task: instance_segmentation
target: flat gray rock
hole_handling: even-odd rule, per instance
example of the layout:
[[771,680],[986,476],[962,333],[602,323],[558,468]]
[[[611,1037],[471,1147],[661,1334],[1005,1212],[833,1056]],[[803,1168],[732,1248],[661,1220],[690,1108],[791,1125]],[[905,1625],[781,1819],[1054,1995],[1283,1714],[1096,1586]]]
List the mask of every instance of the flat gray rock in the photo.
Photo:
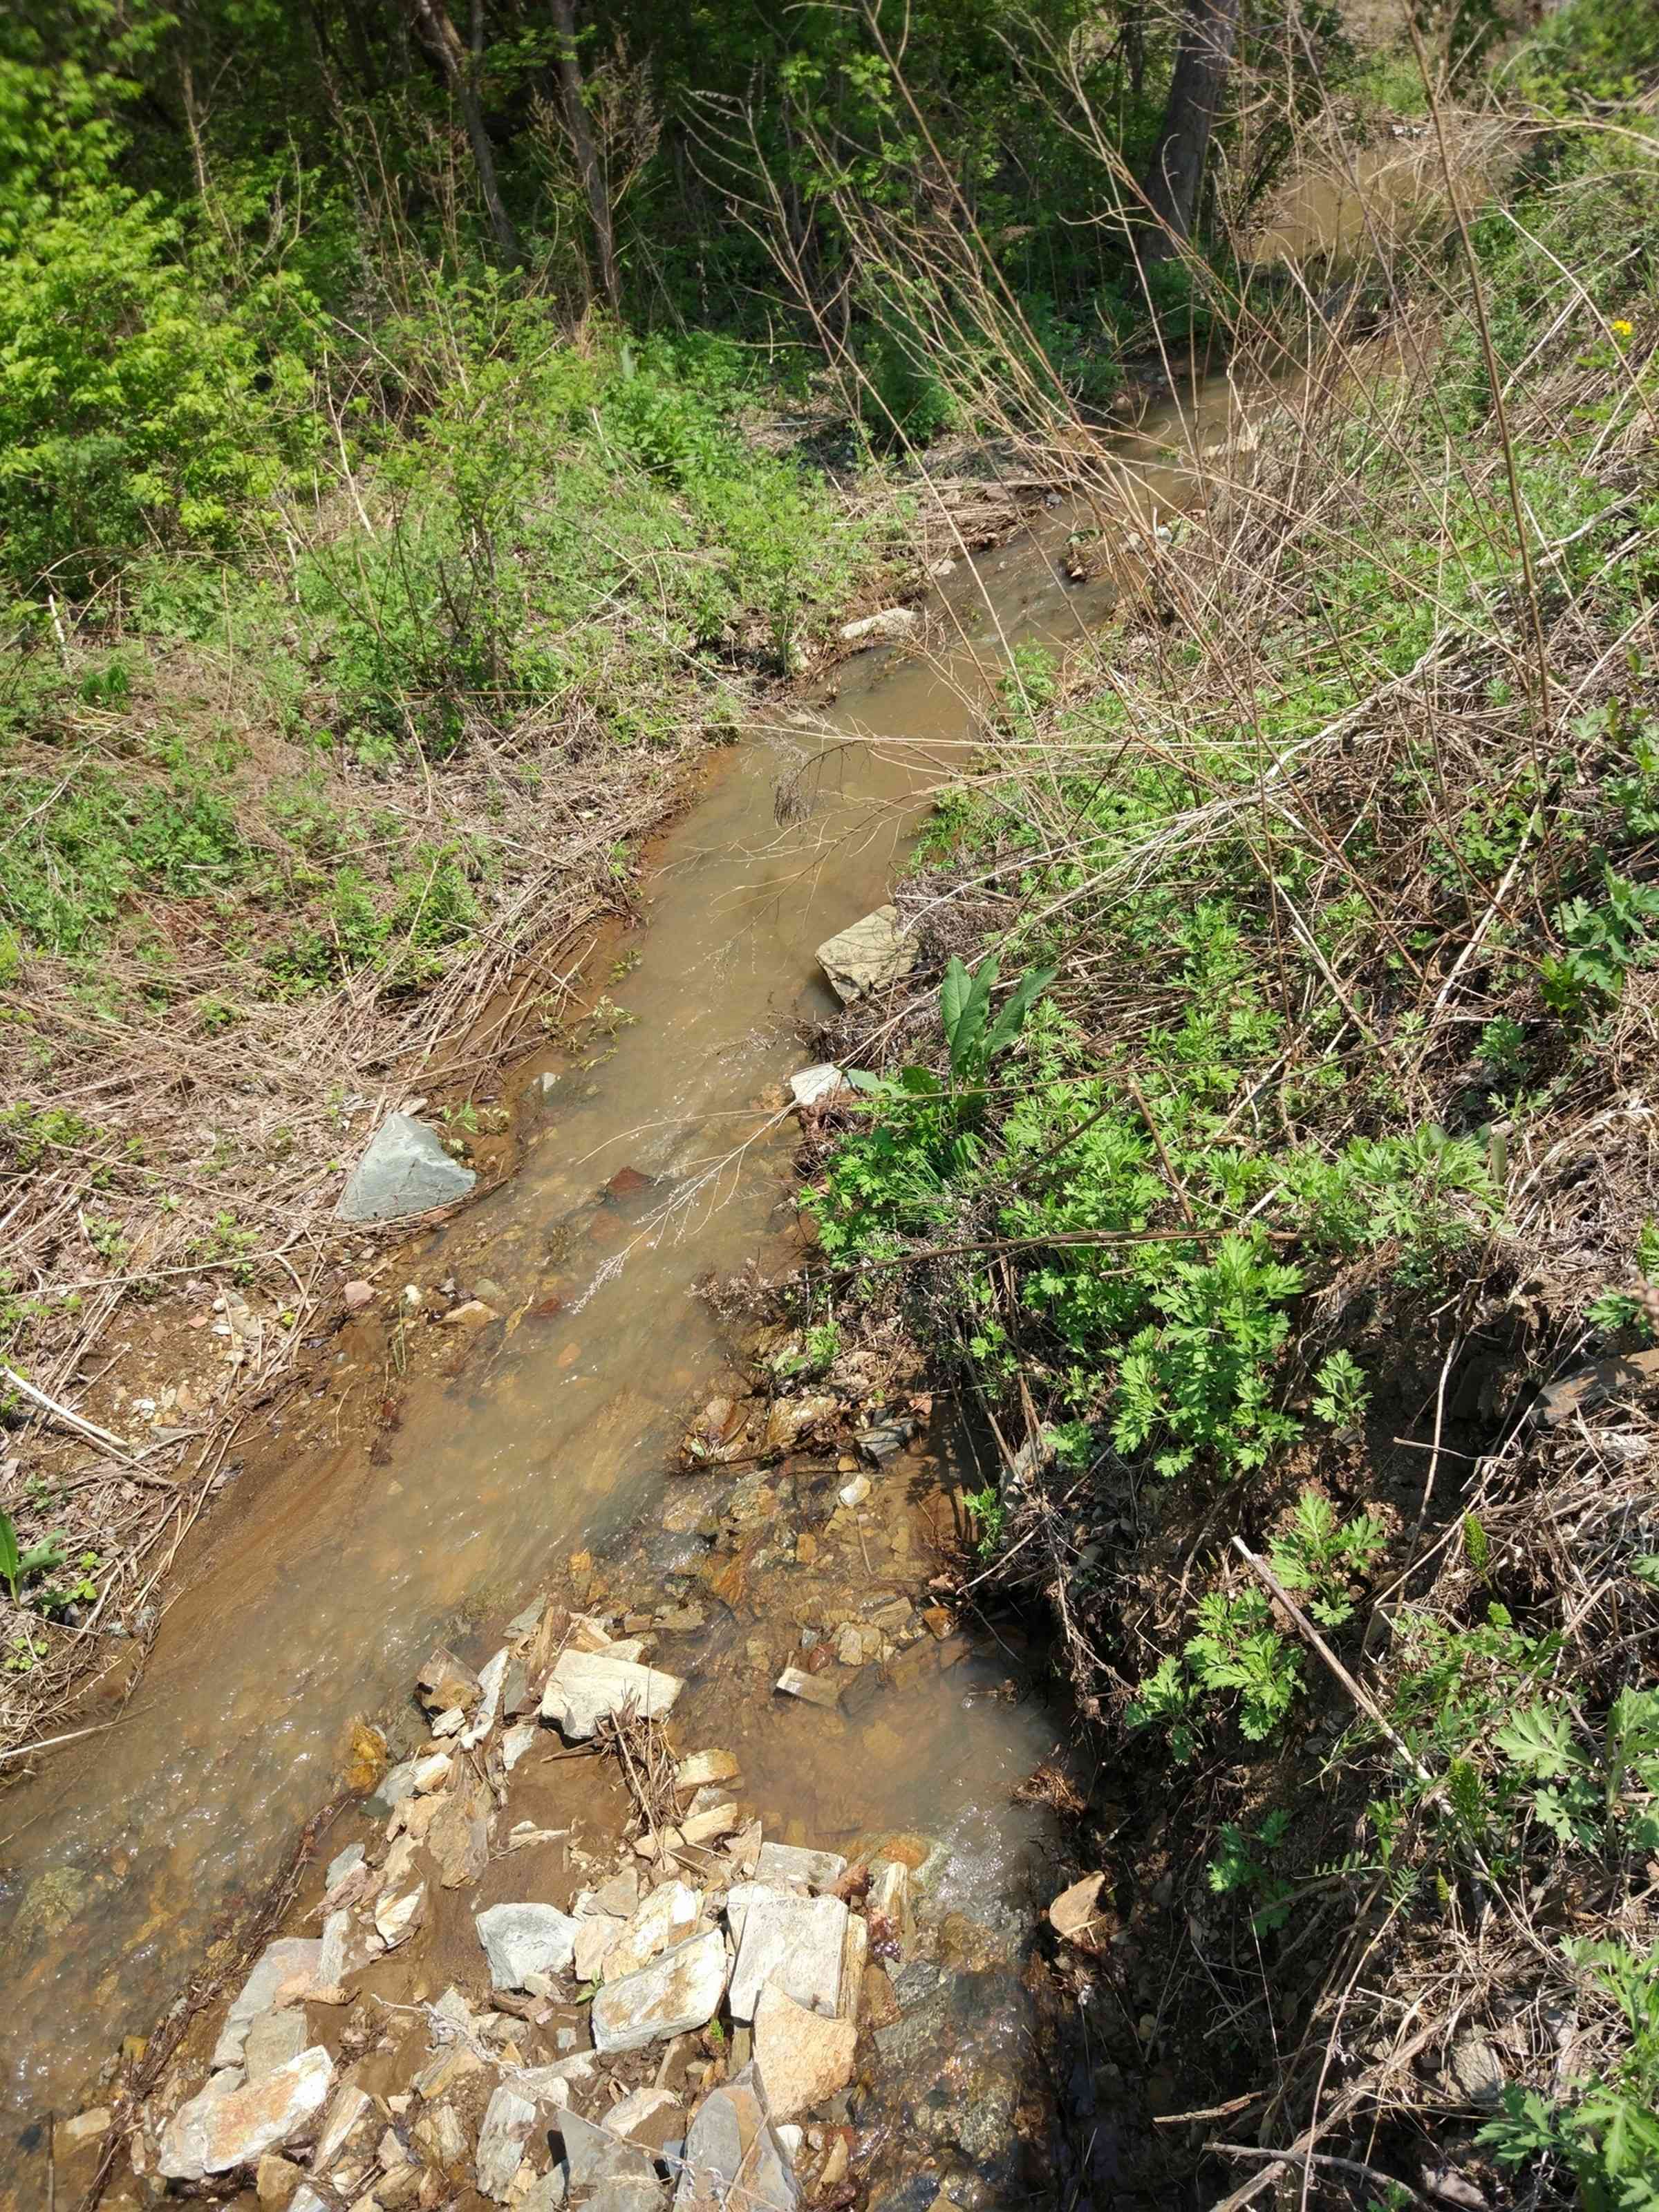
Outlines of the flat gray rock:
[[637,1972],[607,1984],[593,1999],[591,2019],[594,2045],[602,2053],[637,2050],[658,2040],[703,2027],[715,2014],[726,1986],[729,1963],[724,1936],[715,1929],[672,1948]]
[[754,1869],[755,1881],[822,1892],[832,1889],[848,1870],[847,1858],[836,1853],[763,1840]]
[[518,2172],[538,2116],[538,2103],[507,2082],[496,2087],[487,2106],[478,2138],[476,2156],[476,2180],[480,2193],[498,2202],[504,2201]]
[[556,2124],[563,2139],[566,2167],[571,2188],[580,2189],[617,2180],[642,2180],[655,2184],[655,2163],[649,2151],[576,2114],[568,2111],[561,2114]]
[[733,1885],[727,1896],[727,1917],[738,1946],[728,2002],[733,2020],[750,2022],[762,1990],[772,1983],[798,2003],[824,2017],[834,2017],[838,2011],[848,1911],[845,1902],[832,1896],[811,1896],[756,1881]]
[[335,1218],[346,1222],[369,1222],[412,1215],[457,1201],[470,1194],[477,1180],[475,1173],[450,1158],[433,1128],[406,1115],[392,1114],[381,1124],[349,1179],[335,1209]]
[[819,945],[816,955],[837,996],[845,1006],[902,977],[915,965],[918,954],[914,938],[902,928],[897,907],[888,903]]
[[561,1653],[544,1690],[541,1707],[542,1717],[556,1723],[570,1741],[591,1739],[601,1719],[630,1708],[639,1717],[662,1719],[669,1712],[684,1687],[680,1678],[606,1650],[596,1652],[568,1650]]
[[726,2208],[741,2205],[746,2212],[794,2212],[801,2196],[787,2154],[777,2137],[760,2075],[752,2062],[728,2083],[714,2089],[698,2109],[687,2136],[673,2212],[726,2212]]
[[550,1905],[527,1902],[499,1904],[477,1915],[475,1924],[490,1967],[492,1986],[510,1990],[523,1989],[527,1975],[561,1973],[571,1966],[578,1923]]

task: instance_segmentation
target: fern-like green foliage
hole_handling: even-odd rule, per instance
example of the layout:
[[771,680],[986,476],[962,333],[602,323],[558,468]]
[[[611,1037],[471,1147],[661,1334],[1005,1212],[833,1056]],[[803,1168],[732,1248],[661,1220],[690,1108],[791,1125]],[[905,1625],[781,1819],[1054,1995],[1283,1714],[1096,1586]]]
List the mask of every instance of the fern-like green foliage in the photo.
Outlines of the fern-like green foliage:
[[1343,1522],[1328,1498],[1310,1487],[1301,1492],[1290,1525],[1273,1539],[1269,1553],[1278,1579],[1291,1591],[1307,1594],[1309,1613],[1325,1627],[1338,1627],[1352,1618],[1354,1608],[1348,1588],[1352,1579],[1364,1574],[1387,1544],[1386,1530],[1378,1517],[1364,1512]]
[[1481,2129],[1479,2139],[1500,2165],[1518,2169],[1542,2158],[1558,2159],[1574,2177],[1582,2212],[1659,2212],[1659,1946],[1644,1954],[1615,1942],[1568,1944],[1567,1954],[1595,1993],[1613,2002],[1623,2019],[1624,2047],[1613,2063],[1555,2100],[1513,2084],[1504,2093],[1504,2112]]

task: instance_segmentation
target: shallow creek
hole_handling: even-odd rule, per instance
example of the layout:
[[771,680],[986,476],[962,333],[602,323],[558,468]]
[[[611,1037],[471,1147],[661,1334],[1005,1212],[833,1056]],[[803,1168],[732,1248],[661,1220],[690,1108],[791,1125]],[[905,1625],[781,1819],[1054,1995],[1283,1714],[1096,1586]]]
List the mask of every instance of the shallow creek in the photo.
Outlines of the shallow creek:
[[[1110,586],[1063,581],[1064,512],[945,579],[939,611],[962,645],[936,665],[881,647],[842,665],[815,731],[781,717],[714,764],[699,799],[656,848],[637,968],[609,988],[632,1018],[599,1066],[563,1068],[544,1102],[536,1065],[515,1083],[528,1139],[518,1173],[416,1249],[409,1279],[484,1281],[504,1316],[443,1374],[410,1382],[400,1428],[370,1457],[360,1438],[242,1483],[222,1504],[164,1622],[141,1689],[115,1728],[60,1753],[3,1801],[0,1912],[8,1961],[5,2166],[21,2203],[40,2179],[27,2130],[49,2108],[71,2112],[123,2034],[145,2033],[206,1950],[216,1924],[267,1880],[299,1824],[337,1792],[349,1722],[400,1701],[434,1633],[492,1628],[571,1550],[615,1545],[629,1529],[656,1570],[676,1565],[672,1467],[687,1416],[721,1367],[718,1325],[692,1285],[779,1246],[789,1224],[793,1122],[777,1110],[780,1080],[800,1062],[801,1029],[833,1008],[813,947],[884,900],[927,793],[972,734],[972,699],[1020,640],[1073,643],[1104,617]],[[720,1689],[718,1653],[665,1657],[704,1682],[765,1818],[817,1844],[884,1826],[925,1835],[954,1905],[988,1925],[1029,1906],[1045,1814],[1009,1802],[1010,1787],[1054,1749],[1056,1716],[999,1691],[1008,1665],[989,1644],[959,1666],[917,1675],[857,1726],[826,1735],[823,1713]],[[348,1325],[336,1364],[368,1394],[381,1389],[379,1346]],[[1129,450],[1145,496],[1162,494],[1167,417]],[[1205,395],[1194,442],[1216,435],[1227,404],[1224,386]]]

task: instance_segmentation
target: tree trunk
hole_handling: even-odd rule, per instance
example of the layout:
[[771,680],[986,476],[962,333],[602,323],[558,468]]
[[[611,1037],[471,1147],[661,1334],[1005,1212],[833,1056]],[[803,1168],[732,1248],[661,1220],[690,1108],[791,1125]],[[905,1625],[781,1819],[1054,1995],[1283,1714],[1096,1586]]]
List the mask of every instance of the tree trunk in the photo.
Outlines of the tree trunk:
[[1223,100],[1236,40],[1240,0],[1192,0],[1179,42],[1162,129],[1145,181],[1146,196],[1158,227],[1146,247],[1150,258],[1167,258],[1190,236],[1206,167],[1212,134]]
[[559,39],[559,75],[566,127],[573,146],[590,215],[601,292],[613,313],[621,313],[621,294],[616,258],[612,215],[607,186],[583,95],[583,80],[578,52],[573,0],[551,0],[551,12]]
[[438,64],[461,112],[492,232],[503,258],[516,265],[523,258],[516,234],[501,195],[493,151],[485,128],[473,63],[441,0],[405,0],[417,35]]

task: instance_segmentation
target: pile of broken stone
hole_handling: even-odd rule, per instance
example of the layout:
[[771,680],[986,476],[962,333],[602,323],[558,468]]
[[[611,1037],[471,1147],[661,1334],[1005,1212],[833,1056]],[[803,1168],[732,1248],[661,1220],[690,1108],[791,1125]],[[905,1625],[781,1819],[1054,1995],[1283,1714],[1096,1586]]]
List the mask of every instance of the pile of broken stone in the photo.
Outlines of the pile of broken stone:
[[[550,1727],[571,1745],[668,1719],[683,1685],[596,1620],[549,1604],[512,1624],[517,1637],[476,1674],[441,1647],[423,1667],[416,1686],[429,1717],[429,1742],[380,1781],[385,1846],[352,1844],[328,1866],[319,1935],[270,1941],[232,2002],[213,2048],[206,2084],[164,2117],[153,2099],[125,2135],[137,2177],[222,2193],[253,2179],[267,2212],[427,2212],[477,2195],[520,2212],[584,2204],[598,2212],[694,2211],[727,2203],[789,2212],[808,2194],[842,2202],[851,2130],[812,2118],[852,2081],[871,1954],[896,1958],[910,1932],[909,1869],[894,1858],[851,1868],[841,1856],[765,1839],[758,1822],[739,1825],[737,1759],[722,1749],[692,1753],[674,1765],[672,1816],[600,1857],[576,1851],[583,1881],[567,1911],[532,1896],[475,1911],[478,1972],[419,2006],[361,2000],[351,1983],[423,1924],[433,1882],[450,1890],[474,1884],[493,1856],[562,1833],[507,1820],[512,1771]],[[307,2024],[318,2007],[354,2007],[338,2061]],[[425,2035],[376,2033],[391,2012],[420,2014]]]

